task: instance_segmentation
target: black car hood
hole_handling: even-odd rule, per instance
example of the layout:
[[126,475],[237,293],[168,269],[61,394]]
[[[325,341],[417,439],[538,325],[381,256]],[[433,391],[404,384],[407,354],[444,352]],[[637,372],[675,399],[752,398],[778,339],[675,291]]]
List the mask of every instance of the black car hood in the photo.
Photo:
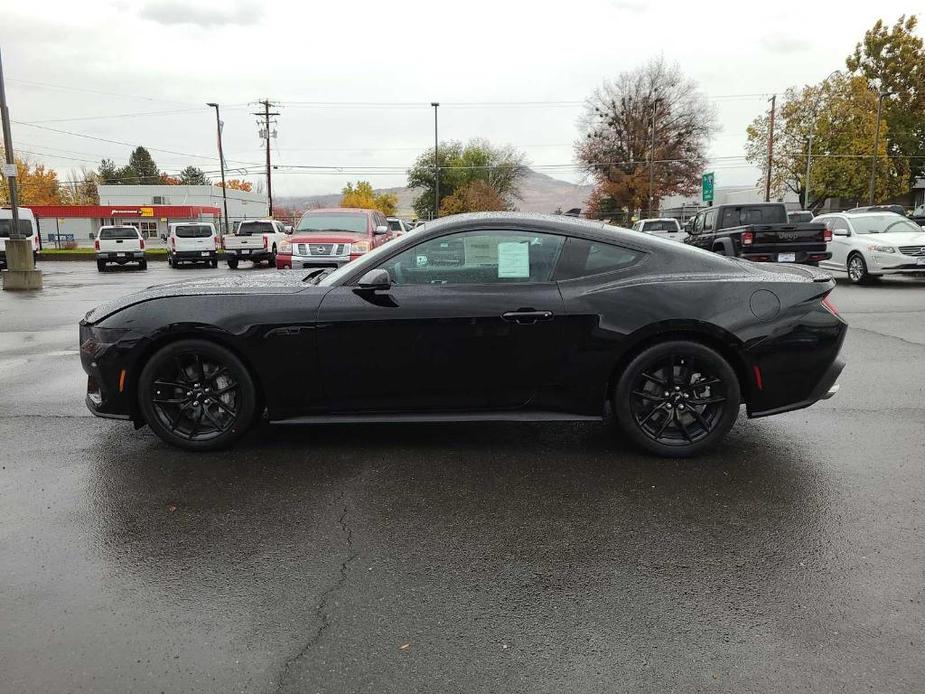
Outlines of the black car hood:
[[288,294],[300,292],[313,286],[302,281],[307,273],[291,271],[249,272],[204,279],[183,281],[149,287],[141,291],[126,295],[100,305],[88,312],[85,317],[86,323],[95,323],[127,307],[151,300],[167,297],[212,295],[258,294]]

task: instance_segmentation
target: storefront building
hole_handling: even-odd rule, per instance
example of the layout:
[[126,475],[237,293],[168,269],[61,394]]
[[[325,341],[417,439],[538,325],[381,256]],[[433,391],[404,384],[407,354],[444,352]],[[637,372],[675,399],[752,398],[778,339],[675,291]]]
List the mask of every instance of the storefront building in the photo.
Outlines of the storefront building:
[[43,245],[48,247],[83,246],[91,245],[100,226],[109,225],[129,225],[137,227],[147,239],[156,240],[167,233],[169,223],[191,221],[212,222],[219,232],[220,211],[218,207],[191,205],[168,205],[118,206],[110,205],[88,206],[54,205],[50,206],[29,205],[37,221]]

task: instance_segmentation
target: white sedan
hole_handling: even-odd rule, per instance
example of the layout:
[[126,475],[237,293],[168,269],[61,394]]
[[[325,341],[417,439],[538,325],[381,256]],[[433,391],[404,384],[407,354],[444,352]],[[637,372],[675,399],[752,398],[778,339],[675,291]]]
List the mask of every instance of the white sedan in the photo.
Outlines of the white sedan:
[[886,212],[826,214],[818,216],[812,221],[824,222],[834,235],[829,245],[831,259],[819,262],[820,267],[847,272],[850,280],[856,284],[867,284],[889,274],[925,274],[925,229],[900,215]]

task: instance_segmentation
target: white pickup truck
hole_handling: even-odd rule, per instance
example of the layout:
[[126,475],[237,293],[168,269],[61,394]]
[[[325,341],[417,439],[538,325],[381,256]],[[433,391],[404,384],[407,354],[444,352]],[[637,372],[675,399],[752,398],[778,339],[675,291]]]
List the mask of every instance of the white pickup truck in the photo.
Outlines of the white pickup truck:
[[121,265],[131,262],[137,262],[141,270],[147,270],[147,262],[144,250],[145,242],[140,231],[134,226],[127,225],[123,226],[101,226],[94,243],[98,270],[104,272],[108,263],[115,263]]
[[282,222],[270,219],[242,221],[233,235],[223,237],[223,244],[226,260],[229,268],[236,269],[240,260],[250,260],[256,263],[266,260],[271,267],[275,267],[277,250],[288,235]]

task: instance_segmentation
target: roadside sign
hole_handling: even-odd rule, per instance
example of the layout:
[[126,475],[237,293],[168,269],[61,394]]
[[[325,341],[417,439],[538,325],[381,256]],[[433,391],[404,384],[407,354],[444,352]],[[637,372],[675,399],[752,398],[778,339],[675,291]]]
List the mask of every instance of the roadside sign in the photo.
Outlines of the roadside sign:
[[8,178],[17,176],[17,168],[15,163],[13,164],[4,163],[2,166],[2,172],[4,176]]
[[712,202],[714,199],[714,172],[710,172],[702,175],[702,200],[705,202]]

